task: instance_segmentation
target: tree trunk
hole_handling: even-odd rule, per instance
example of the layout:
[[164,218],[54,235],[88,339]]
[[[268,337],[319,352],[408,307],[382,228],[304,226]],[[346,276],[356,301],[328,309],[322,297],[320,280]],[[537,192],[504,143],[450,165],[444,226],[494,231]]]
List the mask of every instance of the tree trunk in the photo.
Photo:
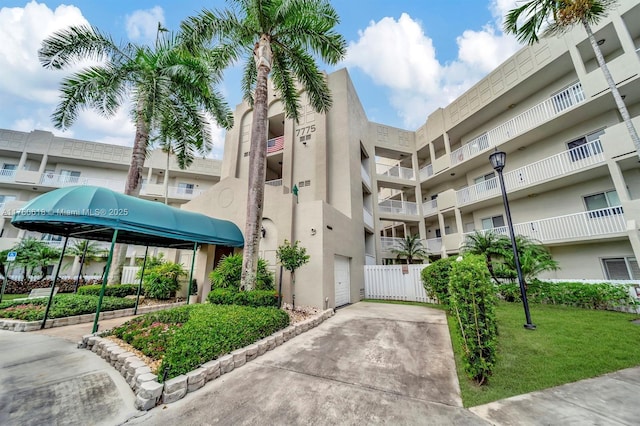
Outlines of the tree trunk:
[[243,262],[241,278],[241,289],[250,290],[255,288],[260,237],[260,231],[263,209],[267,148],[267,134],[268,90],[267,86],[268,78],[271,68],[271,53],[270,40],[267,35],[263,35],[254,48],[254,58],[257,68],[257,76],[252,125],[249,161],[249,175],[245,233],[245,243],[243,251]]
[[630,115],[609,70],[599,46],[598,45],[592,30],[587,20],[583,17],[582,23],[587,33],[588,37],[593,49],[598,63],[611,90],[615,102],[621,116],[626,126],[639,158],[640,158],[640,139],[631,119]]
[[[130,166],[125,186],[125,195],[139,196],[142,174],[149,137],[149,126],[144,117],[143,102],[138,105],[136,124],[136,132]],[[126,255],[128,247],[127,244],[116,244],[114,248],[112,263],[109,271],[108,284],[120,284],[122,274],[122,270],[126,259]]]

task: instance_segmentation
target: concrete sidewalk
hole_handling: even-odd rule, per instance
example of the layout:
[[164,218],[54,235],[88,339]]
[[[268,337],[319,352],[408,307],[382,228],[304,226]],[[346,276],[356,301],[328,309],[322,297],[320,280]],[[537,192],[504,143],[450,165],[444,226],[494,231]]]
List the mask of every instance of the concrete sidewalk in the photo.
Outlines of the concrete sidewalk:
[[635,367],[597,377],[510,398],[471,408],[471,412],[496,425],[640,425],[640,367]]

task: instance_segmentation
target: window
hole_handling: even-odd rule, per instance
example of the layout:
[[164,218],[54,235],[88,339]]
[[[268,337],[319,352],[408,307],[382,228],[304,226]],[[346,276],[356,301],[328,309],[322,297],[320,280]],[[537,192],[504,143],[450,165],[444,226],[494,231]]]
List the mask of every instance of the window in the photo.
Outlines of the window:
[[474,179],[474,183],[476,184],[476,188],[478,193],[489,191],[497,188],[497,180],[495,177],[495,171],[481,176]]
[[10,195],[0,195],[0,205],[3,205],[9,202],[16,200],[16,196]]
[[194,186],[194,184],[188,183],[179,183],[178,186],[178,194],[193,194]]
[[616,258],[602,259],[603,264],[607,279],[616,280],[621,280],[640,279],[640,269],[637,260],[633,257],[622,257],[620,258]]
[[573,162],[580,160],[599,154],[603,152],[599,137],[604,134],[604,130],[599,130],[599,131],[592,133],[570,142],[567,145],[570,157]]
[[496,216],[488,218],[482,219],[482,228],[486,230],[495,228],[504,227],[505,225],[504,219],[502,215],[498,215],[500,216]]
[[622,214],[623,212],[619,199],[615,190],[612,190],[583,197],[590,218],[595,218],[607,216],[615,214]]
[[61,183],[65,184],[68,183],[78,183],[81,172],[77,171],[67,170],[61,170],[60,175]]

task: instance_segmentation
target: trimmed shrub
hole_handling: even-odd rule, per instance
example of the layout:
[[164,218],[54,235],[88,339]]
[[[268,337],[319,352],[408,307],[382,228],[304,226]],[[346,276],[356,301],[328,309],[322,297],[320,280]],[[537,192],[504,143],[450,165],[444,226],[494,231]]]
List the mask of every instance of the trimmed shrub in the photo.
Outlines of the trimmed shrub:
[[[607,283],[559,282],[553,282],[534,280],[527,286],[527,297],[529,301],[534,303],[553,304],[591,309],[612,310],[623,308],[632,308],[638,305],[638,301],[629,294],[629,285],[618,285]],[[518,283],[507,283],[498,285],[499,294],[505,301],[521,301],[520,291]]]
[[168,379],[187,373],[202,364],[225,354],[253,343],[289,325],[289,317],[287,313],[281,310],[272,308],[254,308],[242,306],[196,305],[190,310],[188,321],[174,331],[164,355],[158,374],[159,380],[163,380],[165,371]]
[[[138,285],[134,284],[121,284],[119,285],[107,285],[105,288],[105,296],[112,297],[118,297],[123,298],[129,295],[137,295]],[[99,296],[102,286],[100,285],[86,285],[88,286],[79,287],[77,294],[80,295],[86,295]]]
[[257,307],[277,307],[278,303],[278,296],[276,290],[268,290],[238,291],[227,289],[214,289],[208,294],[207,299],[209,303],[221,305],[239,305]]
[[449,278],[452,262],[455,262],[455,258],[450,257],[437,260],[422,270],[421,274],[422,282],[428,296],[437,299],[439,303],[446,307],[449,305]]
[[486,383],[493,370],[496,359],[497,331],[495,308],[497,301],[494,289],[484,258],[474,255],[466,255],[462,261],[451,262],[449,304],[451,313],[455,316],[461,338],[463,352],[464,368],[469,378],[481,385]]
[[180,277],[186,276],[186,272],[181,264],[165,261],[148,268],[145,272],[143,280],[143,286],[146,296],[162,300],[165,300],[175,296],[176,291],[180,289],[181,285],[179,281]]
[[[69,294],[55,295],[49,314],[49,318],[59,318],[86,314],[95,313],[97,309],[98,297],[94,296],[86,296]],[[34,321],[43,319],[48,298],[35,299],[20,301],[8,301],[0,303],[0,317],[18,319],[28,321]],[[109,311],[134,307],[136,300],[108,297],[104,297],[102,304],[101,311]]]
[[[209,277],[211,281],[212,289],[226,289],[239,290],[241,281],[242,263],[242,257],[239,253],[234,255],[226,256],[222,258],[214,270],[210,273]],[[263,259],[258,259],[258,264],[255,290],[272,290],[274,287],[274,276],[268,269],[268,263]]]

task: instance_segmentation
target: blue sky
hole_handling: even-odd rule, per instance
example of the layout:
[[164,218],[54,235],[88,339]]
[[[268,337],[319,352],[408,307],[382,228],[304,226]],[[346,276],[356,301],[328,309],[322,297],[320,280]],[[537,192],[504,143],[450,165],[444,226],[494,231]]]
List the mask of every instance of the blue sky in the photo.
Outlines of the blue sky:
[[[429,113],[439,106],[445,106],[516,51],[519,47],[512,37],[501,33],[501,22],[503,14],[514,5],[515,0],[394,0],[332,0],[342,20],[338,28],[350,45],[345,60],[335,68],[324,67],[328,72],[338,68],[348,67],[361,101],[370,120],[412,130],[423,124]],[[64,73],[41,69],[37,60],[37,50],[43,38],[56,30],[75,24],[89,23],[110,34],[117,40],[145,43],[153,40],[158,21],[171,30],[175,30],[184,18],[196,14],[204,8],[224,8],[227,2],[221,0],[128,0],[66,0],[0,0],[0,70],[0,127],[24,131],[39,129],[62,133],[52,127],[49,117],[57,102],[58,85]],[[65,135],[82,139],[126,145],[132,145],[134,129],[124,108],[119,114],[108,120],[90,111],[84,112]],[[231,106],[241,101],[237,69],[229,69],[221,88]],[[216,130],[213,157],[221,157],[224,131]]]

